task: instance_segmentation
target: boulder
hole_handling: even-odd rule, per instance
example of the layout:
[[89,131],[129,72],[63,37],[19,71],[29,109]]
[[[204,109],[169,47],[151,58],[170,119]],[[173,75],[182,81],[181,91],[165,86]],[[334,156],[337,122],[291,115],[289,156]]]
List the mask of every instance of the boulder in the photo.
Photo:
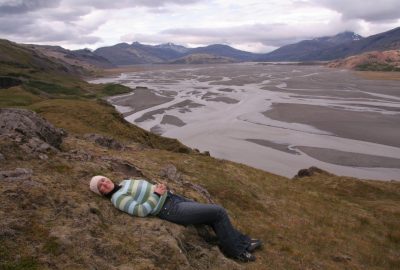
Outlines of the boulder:
[[0,171],[0,180],[9,180],[13,181],[30,180],[32,175],[32,171],[31,169],[23,168],[17,168],[14,170],[4,171]]
[[161,169],[161,170],[159,174],[162,177],[164,177],[170,180],[177,181],[182,181],[183,179],[182,175],[177,169],[174,165],[170,164]]
[[37,150],[40,152],[46,151],[50,148],[60,149],[63,137],[66,136],[66,132],[63,130],[55,127],[49,122],[35,112],[23,109],[0,109],[0,135],[5,134],[15,138],[18,140],[27,142],[27,147]]
[[119,142],[111,138],[97,134],[86,134],[84,137],[89,140],[94,142],[99,145],[110,149],[118,150],[122,150],[126,147]]
[[297,175],[294,176],[294,179],[297,179],[305,177],[310,177],[316,174],[320,174],[331,175],[330,173],[323,170],[319,168],[313,166],[307,169],[302,169],[298,171]]

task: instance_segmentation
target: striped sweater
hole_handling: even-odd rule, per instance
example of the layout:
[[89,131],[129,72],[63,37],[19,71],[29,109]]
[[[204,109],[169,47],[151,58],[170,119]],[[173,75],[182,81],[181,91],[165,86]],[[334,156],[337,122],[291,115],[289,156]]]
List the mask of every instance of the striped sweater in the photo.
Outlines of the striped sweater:
[[131,180],[125,180],[120,183],[121,188],[115,193],[111,196],[111,201],[116,208],[129,214],[135,216],[144,217],[150,214],[153,215],[157,215],[161,209],[167,197],[167,193],[163,194],[160,198],[157,194],[154,194],[155,186],[147,181],[145,180]]

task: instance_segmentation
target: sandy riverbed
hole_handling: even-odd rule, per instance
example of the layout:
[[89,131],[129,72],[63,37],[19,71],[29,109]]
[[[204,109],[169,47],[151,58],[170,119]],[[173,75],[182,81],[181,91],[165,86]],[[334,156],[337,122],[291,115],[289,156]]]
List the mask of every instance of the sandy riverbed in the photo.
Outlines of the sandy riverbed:
[[243,163],[275,173],[291,177],[300,169],[312,166],[316,166],[336,174],[364,178],[388,180],[393,179],[400,180],[400,139],[400,97],[400,83],[396,80],[383,80],[365,79],[349,71],[330,69],[317,66],[275,65],[258,65],[254,63],[202,66],[156,66],[144,71],[127,72],[120,75],[96,80],[95,82],[118,82],[133,88],[138,87],[148,87],[136,89],[133,94],[109,99],[125,115],[127,120],[153,132],[178,139],[190,146],[209,151],[213,156]]

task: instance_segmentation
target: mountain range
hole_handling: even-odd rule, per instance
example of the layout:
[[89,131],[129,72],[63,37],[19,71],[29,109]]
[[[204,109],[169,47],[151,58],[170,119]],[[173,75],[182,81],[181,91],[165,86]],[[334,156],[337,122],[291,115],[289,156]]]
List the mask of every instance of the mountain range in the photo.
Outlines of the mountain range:
[[207,63],[209,58],[214,63],[219,62],[223,63],[230,62],[258,61],[329,61],[371,51],[377,51],[394,50],[400,48],[400,27],[383,33],[378,34],[365,38],[353,32],[345,32],[332,36],[321,37],[292,44],[281,47],[274,51],[264,54],[257,54],[235,49],[229,46],[220,44],[215,44],[203,47],[193,48],[188,48],[170,43],[158,45],[146,45],[136,42],[131,44],[123,43],[97,49],[93,53],[106,59],[114,65],[146,64],[153,63]]
[[351,32],[347,32],[339,34],[333,37],[322,38],[304,41],[295,44],[284,46],[274,51],[263,56],[260,60],[265,61],[328,61],[372,51],[378,51],[395,50],[400,48],[400,27],[388,31],[365,38]]
[[[353,32],[343,32],[336,35],[317,38],[283,46],[269,53],[259,54],[238,50],[227,45],[217,44],[194,48],[189,48],[171,43],[156,45],[148,45],[135,42],[131,44],[125,43],[120,43],[112,46],[102,47],[92,51],[88,49],[68,50],[58,46],[20,44],[21,49],[32,49],[39,55],[44,55],[56,60],[64,68],[75,66],[87,69],[109,68],[126,65],[145,64],[188,64],[227,63],[253,61],[264,62],[278,62],[293,61],[297,62],[318,61],[330,61],[373,51],[400,50],[400,27],[388,31],[368,37],[363,37]],[[7,58],[5,51],[3,57]]]

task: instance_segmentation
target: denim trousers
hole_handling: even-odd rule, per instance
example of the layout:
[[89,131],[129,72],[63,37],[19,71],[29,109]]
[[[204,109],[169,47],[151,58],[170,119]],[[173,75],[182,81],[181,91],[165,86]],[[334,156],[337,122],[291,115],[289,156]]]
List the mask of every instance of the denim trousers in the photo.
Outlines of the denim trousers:
[[199,203],[178,195],[168,192],[167,198],[161,210],[157,216],[162,219],[181,225],[198,225],[202,224],[211,226],[218,238],[219,245],[222,251],[228,256],[235,257],[241,254],[250,245],[250,237],[247,236],[235,229],[231,223],[226,210],[221,206],[214,204],[207,204]]

